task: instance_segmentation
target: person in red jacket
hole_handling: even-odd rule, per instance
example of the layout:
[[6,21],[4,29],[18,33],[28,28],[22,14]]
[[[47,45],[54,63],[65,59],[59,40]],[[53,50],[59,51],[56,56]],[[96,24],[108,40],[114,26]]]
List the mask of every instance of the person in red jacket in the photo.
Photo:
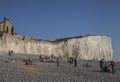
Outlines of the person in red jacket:
[[112,70],[112,73],[115,73],[116,72],[115,65],[116,67],[116,63],[114,61],[110,61],[110,65],[108,66],[111,66]]

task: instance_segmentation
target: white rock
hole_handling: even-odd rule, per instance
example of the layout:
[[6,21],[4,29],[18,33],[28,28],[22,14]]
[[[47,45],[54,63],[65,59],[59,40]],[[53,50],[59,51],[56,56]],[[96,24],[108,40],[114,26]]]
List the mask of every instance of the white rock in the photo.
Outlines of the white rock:
[[40,40],[36,40],[29,38],[25,37],[24,39],[19,36],[14,36],[6,34],[3,34],[0,39],[0,51],[3,52],[7,52],[8,54],[8,50],[13,50],[14,52],[14,53],[31,54],[38,55],[42,54],[52,56],[50,55],[59,56],[77,56],[82,59],[94,59],[98,60],[102,58],[104,58],[106,60],[111,60],[113,55],[112,45],[111,38],[106,36],[90,36],[76,37],[61,39],[52,41]]

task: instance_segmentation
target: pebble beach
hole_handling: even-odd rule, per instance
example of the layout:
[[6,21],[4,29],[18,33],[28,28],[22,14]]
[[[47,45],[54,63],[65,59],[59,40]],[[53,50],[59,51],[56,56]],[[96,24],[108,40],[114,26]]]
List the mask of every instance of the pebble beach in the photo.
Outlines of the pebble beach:
[[[98,61],[92,60],[84,60],[78,59],[78,64],[75,68],[73,64],[70,65],[65,58],[62,58],[60,61],[59,66],[54,62],[40,62],[38,56],[30,55],[24,55],[14,54],[13,59],[16,61],[14,62],[8,62],[6,61],[10,58],[9,57],[6,53],[6,55],[0,55],[0,82],[120,82],[120,65],[118,62],[116,68],[116,73],[112,73],[100,72],[99,63]],[[25,61],[24,63],[23,60],[26,59],[29,58],[32,60],[32,65],[25,65]],[[87,62],[89,66],[87,68],[85,65]]]

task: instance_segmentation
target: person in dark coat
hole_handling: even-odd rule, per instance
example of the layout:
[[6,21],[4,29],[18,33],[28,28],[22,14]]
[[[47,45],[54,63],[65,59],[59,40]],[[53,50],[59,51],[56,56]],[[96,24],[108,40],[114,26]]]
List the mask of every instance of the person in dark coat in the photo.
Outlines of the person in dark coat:
[[77,67],[77,57],[75,57],[74,60],[74,67]]
[[101,72],[102,71],[104,71],[105,62],[104,59],[101,59],[99,62]]
[[59,61],[60,63],[59,57],[57,57],[57,66],[59,66]]

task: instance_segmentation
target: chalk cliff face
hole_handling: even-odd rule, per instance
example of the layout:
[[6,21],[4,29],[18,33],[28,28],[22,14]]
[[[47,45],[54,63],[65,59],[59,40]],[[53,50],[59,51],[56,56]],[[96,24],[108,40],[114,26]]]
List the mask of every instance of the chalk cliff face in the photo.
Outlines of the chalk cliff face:
[[41,40],[37,40],[27,37],[20,36],[16,35],[13,36],[8,34],[3,34],[0,38],[0,51],[3,52],[8,52],[8,50],[13,50],[15,54],[16,53],[26,54],[41,55],[39,54],[47,55],[52,56],[50,55],[59,56],[76,56],[82,59],[94,59],[98,60],[102,58],[106,59],[107,60],[111,60],[113,55],[113,53],[111,39],[110,37],[102,36],[83,36],[67,38],[54,40],[55,41]]
[[17,35],[16,34],[14,31],[14,26],[9,22],[9,18],[8,17],[4,17],[4,21],[0,22],[0,52],[4,52],[8,53],[9,50],[13,50],[14,53],[29,54],[37,55],[44,54],[42,55],[47,55],[52,56],[50,55],[59,56],[71,56],[75,57],[76,56],[82,59],[95,59],[99,60],[99,59],[103,58],[107,60],[111,60],[112,58],[113,53],[111,39],[110,37],[102,36],[81,36],[66,38],[61,39],[57,39],[53,41],[43,40],[36,40],[29,37],[25,37]]

